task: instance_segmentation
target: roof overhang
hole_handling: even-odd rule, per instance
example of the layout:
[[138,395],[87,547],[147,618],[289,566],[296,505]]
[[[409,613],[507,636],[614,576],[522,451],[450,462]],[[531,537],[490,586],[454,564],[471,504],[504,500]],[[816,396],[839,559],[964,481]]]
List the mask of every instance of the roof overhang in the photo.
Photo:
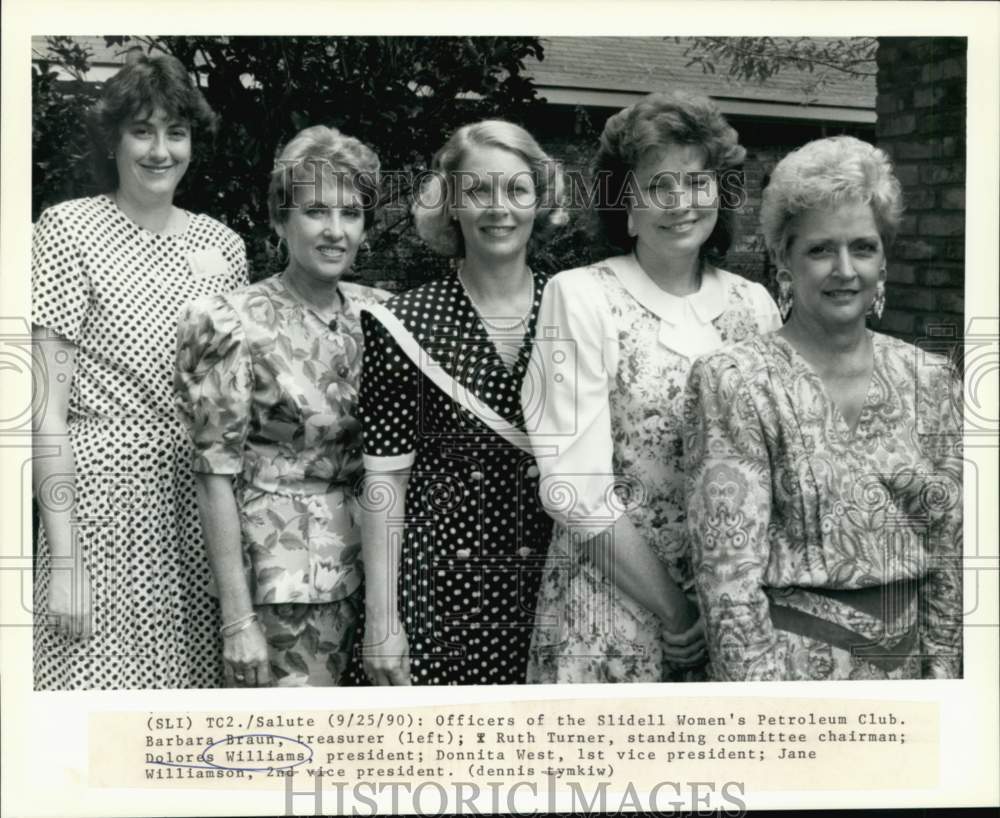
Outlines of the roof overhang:
[[[712,97],[724,114],[763,118],[845,122],[872,124],[876,123],[876,111],[869,108],[855,108],[843,106],[813,105],[786,102],[762,101],[721,97]],[[562,87],[537,85],[538,95],[551,104],[595,107],[620,108],[630,105],[646,96],[646,91],[633,91]]]

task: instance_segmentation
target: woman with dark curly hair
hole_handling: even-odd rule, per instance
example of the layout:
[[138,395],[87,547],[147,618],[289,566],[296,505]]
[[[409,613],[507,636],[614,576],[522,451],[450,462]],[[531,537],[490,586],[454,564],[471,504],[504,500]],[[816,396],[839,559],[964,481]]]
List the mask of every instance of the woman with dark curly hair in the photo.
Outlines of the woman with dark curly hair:
[[221,682],[221,667],[213,646],[219,611],[208,593],[209,575],[190,471],[191,446],[172,406],[173,347],[178,313],[191,298],[228,291],[247,282],[243,240],[217,220],[176,207],[173,196],[192,159],[192,139],[212,133],[217,119],[180,62],[170,56],[137,57],[106,82],[91,123],[97,174],[107,193],[57,204],[42,213],[32,236],[32,319],[39,367],[35,376],[48,395],[44,410],[35,416],[34,432],[41,447],[32,472],[41,519],[35,592],[36,609],[49,614],[49,623],[35,623],[35,684],[38,689],[210,687]]
[[764,288],[717,267],[732,239],[730,208],[741,190],[737,170],[746,153],[715,105],[701,96],[653,94],[608,119],[595,161],[595,182],[605,198],[596,205],[602,232],[625,254],[554,276],[545,291],[532,363],[539,380],[526,384],[522,399],[542,475],[541,499],[556,523],[540,595],[528,679],[535,682],[645,682],[704,679],[705,648],[686,545],[680,418],[685,381],[694,358],[718,347],[780,326],[777,309]]
[[177,365],[178,404],[195,444],[194,466],[209,558],[218,587],[223,623],[221,632],[226,681],[231,687],[339,685],[354,647],[362,601],[359,521],[352,488],[361,476],[361,430],[355,406],[362,361],[361,309],[388,297],[383,291],[344,281],[374,219],[379,161],[370,147],[331,128],[316,125],[297,134],[278,155],[267,194],[271,223],[289,253],[284,272],[232,293],[205,298],[189,306],[179,322]]

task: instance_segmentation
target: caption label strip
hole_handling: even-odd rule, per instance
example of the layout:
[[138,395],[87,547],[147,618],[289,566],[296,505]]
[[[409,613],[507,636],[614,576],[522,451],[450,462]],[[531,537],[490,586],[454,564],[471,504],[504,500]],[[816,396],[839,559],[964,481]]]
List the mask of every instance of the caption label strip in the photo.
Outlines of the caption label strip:
[[627,782],[637,788],[651,788],[664,781],[740,780],[749,791],[804,789],[930,788],[937,786],[939,762],[939,706],[933,702],[784,699],[681,699],[579,700],[498,703],[375,710],[129,712],[90,714],[90,786],[101,787],[240,789],[286,787],[290,777],[298,788],[315,786],[317,777],[332,787],[374,781],[393,781],[413,787],[425,782],[471,781],[532,782],[540,791],[572,782]]

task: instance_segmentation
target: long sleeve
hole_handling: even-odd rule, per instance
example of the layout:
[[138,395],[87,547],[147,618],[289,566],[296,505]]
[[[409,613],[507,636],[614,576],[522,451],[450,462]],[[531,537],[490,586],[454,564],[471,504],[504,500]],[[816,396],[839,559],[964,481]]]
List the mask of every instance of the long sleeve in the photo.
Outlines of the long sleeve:
[[962,637],[963,477],[962,437],[963,428],[962,417],[963,395],[961,378],[948,363],[935,356],[921,367],[923,377],[918,382],[918,429],[925,451],[935,466],[929,485],[922,498],[930,523],[929,560],[920,633],[924,678],[957,678],[961,676]]
[[709,653],[715,680],[766,680],[782,678],[785,662],[770,616],[769,601],[764,589],[764,575],[770,555],[768,530],[771,508],[771,479],[769,459],[760,420],[743,377],[724,351],[697,361],[689,377],[685,405],[685,460],[687,479],[687,521],[696,586],[705,623]]
[[215,474],[236,474],[242,471],[245,444],[249,430],[253,392],[252,364],[242,325],[232,309],[221,296],[212,296],[195,302],[184,309],[179,320],[175,378],[175,403],[195,447],[194,472]]
[[559,523],[600,528],[611,527],[625,510],[614,494],[615,476],[613,472],[609,385],[615,366],[616,338],[607,339],[604,299],[597,283],[583,270],[559,274],[548,283],[541,304],[531,362],[522,386],[521,400],[527,429],[541,476],[539,496],[548,513]]

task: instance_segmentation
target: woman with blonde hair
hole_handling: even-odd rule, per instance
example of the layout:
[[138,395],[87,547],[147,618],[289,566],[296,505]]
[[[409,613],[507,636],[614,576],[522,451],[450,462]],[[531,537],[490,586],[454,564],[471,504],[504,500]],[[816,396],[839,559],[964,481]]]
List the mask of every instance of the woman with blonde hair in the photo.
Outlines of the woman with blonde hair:
[[368,487],[364,515],[367,618],[364,667],[375,684],[507,684],[523,682],[540,569],[549,535],[549,523],[537,500],[537,467],[525,441],[518,397],[527,368],[545,277],[526,266],[528,240],[560,220],[561,175],[556,164],[521,126],[492,119],[459,128],[437,154],[413,209],[419,233],[435,251],[458,260],[456,273],[393,298],[381,309],[370,309],[365,321],[366,362],[361,391]]
[[354,488],[361,475],[361,432],[355,405],[363,352],[360,310],[387,297],[382,291],[344,281],[373,220],[380,162],[369,146],[332,128],[317,125],[299,132],[278,155],[267,195],[270,220],[289,256],[284,272],[232,293],[192,303],[181,319],[177,353],[177,401],[195,447],[194,468],[206,540],[222,611],[221,645],[227,684],[234,687],[339,685],[351,658],[360,615],[363,576]]
[[880,317],[886,298],[886,257],[902,213],[901,189],[884,152],[851,136],[813,141],[779,161],[764,195],[760,218],[768,248],[778,268],[779,302],[788,319],[780,331],[728,348],[699,361],[690,376],[687,412],[688,524],[714,676],[722,680],[958,677],[961,670],[961,577],[962,531],[961,384],[946,359],[866,328],[867,316]]

